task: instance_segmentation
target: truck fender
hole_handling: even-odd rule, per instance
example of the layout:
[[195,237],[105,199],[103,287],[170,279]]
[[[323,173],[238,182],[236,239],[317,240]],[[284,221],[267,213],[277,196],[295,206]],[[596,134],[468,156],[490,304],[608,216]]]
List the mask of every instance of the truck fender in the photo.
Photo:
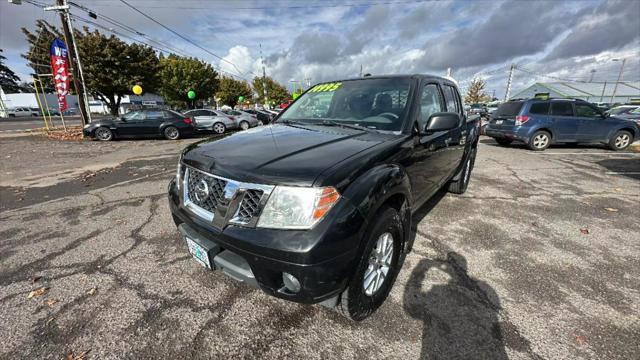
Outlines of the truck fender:
[[358,177],[356,180],[349,185],[343,194],[362,215],[365,219],[364,224],[360,230],[360,243],[358,247],[360,254],[365,246],[363,239],[365,231],[375,219],[375,215],[387,200],[396,195],[400,194],[404,200],[400,207],[400,215],[405,231],[404,238],[403,249],[407,249],[407,242],[410,238],[409,234],[411,226],[411,187],[408,175],[403,167],[396,164],[385,164],[374,167]]

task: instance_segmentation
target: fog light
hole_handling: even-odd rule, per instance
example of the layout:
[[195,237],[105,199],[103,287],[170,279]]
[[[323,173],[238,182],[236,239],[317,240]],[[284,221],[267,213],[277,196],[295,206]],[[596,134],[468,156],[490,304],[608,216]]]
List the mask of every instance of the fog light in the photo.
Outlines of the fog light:
[[282,276],[284,285],[287,289],[293,293],[297,293],[299,292],[301,288],[299,280],[294,276],[288,273],[284,272]]

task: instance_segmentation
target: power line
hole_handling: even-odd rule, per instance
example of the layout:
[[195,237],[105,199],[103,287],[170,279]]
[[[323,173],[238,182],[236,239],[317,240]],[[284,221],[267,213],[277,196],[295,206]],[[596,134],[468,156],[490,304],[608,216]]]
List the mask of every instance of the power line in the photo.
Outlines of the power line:
[[[79,16],[74,14],[70,15],[76,20],[89,24],[93,26],[104,30],[121,37],[125,38],[137,43],[143,44],[152,48],[158,51],[169,53],[169,54],[174,53],[184,57],[189,57],[189,56],[181,52],[172,51],[162,47],[152,45],[143,41],[134,38],[124,34],[113,29]],[[225,74],[233,77],[240,78],[246,81],[250,81],[243,77],[239,77],[236,75],[225,71],[220,69],[215,69],[218,71]]]
[[184,53],[184,51],[169,44],[151,38],[144,33],[130,26],[103,14],[99,14],[91,10],[86,7],[73,2],[69,2],[69,4],[89,13],[90,16],[94,16],[95,18],[99,18],[111,24],[131,33],[144,38],[147,40],[163,47],[171,50],[171,52],[180,53]]
[[[124,4],[145,17],[146,18],[161,26],[172,33],[193,45],[213,56],[233,66],[241,77],[245,76],[234,63],[227,60],[214,53],[203,47],[187,37],[168,27],[149,15],[138,9],[124,0],[119,0]],[[249,71],[252,75],[257,76],[257,75],[250,71]]]
[[[411,1],[386,1],[376,2],[358,3],[336,4],[308,5],[282,6],[275,5],[266,7],[262,6],[258,7],[221,7],[215,6],[215,10],[223,10],[227,11],[240,10],[261,10],[284,9],[303,9],[326,8],[353,7],[361,7],[385,5],[410,4],[432,2],[435,0],[413,0]],[[188,10],[199,10],[212,9],[212,6],[154,6],[138,5],[139,8],[152,9],[165,9]],[[93,6],[106,7],[111,5],[101,5],[97,4]]]
[[[106,26],[82,17],[74,14],[69,14],[73,19],[83,22],[134,42],[146,45],[154,49],[171,54],[174,53],[184,57],[192,57],[187,55],[183,51],[159,41],[150,38],[145,34],[132,27],[117,21],[104,15],[100,15],[81,5],[75,3],[69,2],[69,4],[73,5],[83,10],[91,13],[104,20],[109,19],[113,21],[109,23],[142,37],[161,46],[155,46],[148,43],[124,34]],[[236,75],[218,68],[216,70],[221,73],[250,82],[250,80],[245,77]],[[25,0],[25,2],[43,9],[49,5],[33,0]],[[49,49],[38,47],[43,50],[49,51]]]
[[[81,5],[69,2],[73,5],[97,17],[106,21],[112,25],[116,26],[128,32],[141,37],[152,43],[156,44],[155,46],[147,42],[126,35],[111,28],[88,19],[76,15],[72,15],[75,19],[91,25],[132,41],[134,42],[143,44],[162,52],[170,53],[174,53],[184,57],[192,57],[197,58],[197,56],[191,56],[186,54],[185,51],[150,37],[142,32],[130,26],[104,15],[96,13]],[[216,70],[221,73],[247,81],[250,80],[242,76],[239,76],[218,68]]]

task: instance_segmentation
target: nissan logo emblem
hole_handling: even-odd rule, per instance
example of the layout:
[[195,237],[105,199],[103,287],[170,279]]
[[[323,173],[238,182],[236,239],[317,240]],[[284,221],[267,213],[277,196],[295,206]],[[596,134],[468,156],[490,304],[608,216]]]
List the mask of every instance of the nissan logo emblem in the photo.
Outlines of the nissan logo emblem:
[[210,193],[209,190],[209,186],[207,182],[203,179],[196,184],[194,193],[195,197],[199,202],[204,202],[202,201],[206,200]]

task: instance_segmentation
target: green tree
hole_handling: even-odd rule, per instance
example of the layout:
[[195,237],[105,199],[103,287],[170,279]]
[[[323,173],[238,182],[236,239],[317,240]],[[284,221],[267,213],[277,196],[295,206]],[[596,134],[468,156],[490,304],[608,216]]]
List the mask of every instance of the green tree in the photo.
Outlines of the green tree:
[[172,54],[165,58],[161,54],[159,63],[160,65],[159,77],[160,85],[160,93],[171,105],[182,106],[186,105],[189,100],[187,94],[189,90],[193,90],[196,95],[195,101],[212,98],[218,88],[218,74],[211,65],[203,61],[193,58],[182,57]]
[[145,92],[155,92],[158,88],[158,82],[159,61],[154,50],[150,47],[134,43],[129,45],[114,35],[107,37],[96,30],[91,33],[86,27],[81,35],[76,37],[79,52],[82,62],[87,91],[101,100],[108,106],[112,115],[117,116],[122,97],[127,94],[131,94],[133,85],[137,84],[141,86]]
[[486,82],[480,78],[474,78],[471,82],[465,96],[465,102],[469,104],[479,103],[489,101],[492,99],[488,94],[486,94],[484,90],[486,85]]
[[[24,34],[29,45],[28,51],[20,56],[27,60],[27,65],[33,69],[33,73],[30,74],[34,77],[39,74],[52,74],[50,62],[50,48],[51,44],[55,38],[61,38],[64,42],[64,36],[59,29],[44,20],[36,20],[36,30],[32,32],[25,28],[21,29]],[[47,79],[43,78],[43,86],[46,92],[56,92],[51,77]]]
[[[83,32],[73,29],[82,63],[87,92],[103,101],[109,108],[112,115],[118,115],[118,111],[122,97],[126,94],[130,94],[133,85],[138,84],[142,86],[145,92],[152,92],[157,90],[158,80],[158,59],[153,49],[149,47],[137,44],[127,44],[117,37],[113,36],[107,37],[96,30],[91,33],[86,27]],[[34,74],[51,74],[49,49],[52,41],[56,38],[64,39],[63,34],[55,27],[43,20],[37,20],[36,24],[37,30],[33,32],[22,28],[29,44],[29,50],[21,56],[28,61],[28,65],[34,70]],[[46,92],[54,92],[53,84],[51,80],[42,82]]]
[[5,92],[10,93],[21,92],[21,85],[17,82],[21,79],[7,66],[3,63],[6,59],[2,54],[3,50],[0,48],[0,86]]
[[[271,103],[273,101],[277,104],[283,103],[286,99],[291,99],[291,95],[285,87],[279,83],[275,81],[270,77],[266,77],[264,83],[266,86],[268,99]],[[253,87],[259,98],[262,103],[265,103],[264,92],[263,77],[255,77],[252,83]]]
[[237,105],[239,96],[243,96],[246,100],[250,100],[252,98],[253,92],[247,81],[236,80],[230,77],[225,77],[223,76],[220,81],[218,90],[216,94],[216,98],[219,98],[222,104],[234,107]]

